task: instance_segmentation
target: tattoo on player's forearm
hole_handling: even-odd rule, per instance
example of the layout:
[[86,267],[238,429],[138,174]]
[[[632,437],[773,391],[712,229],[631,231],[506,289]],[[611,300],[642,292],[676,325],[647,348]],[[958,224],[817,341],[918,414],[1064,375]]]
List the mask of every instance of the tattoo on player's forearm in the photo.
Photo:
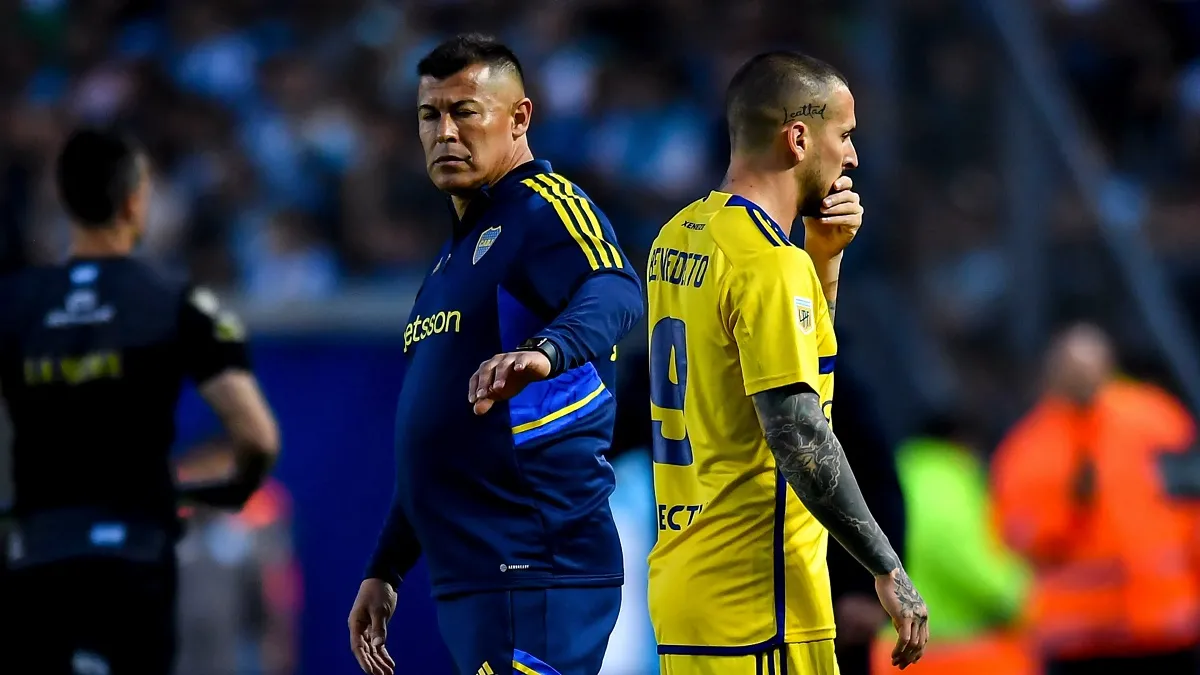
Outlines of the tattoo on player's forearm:
[[873,574],[882,576],[900,567],[900,561],[889,541],[869,511],[843,450],[822,412],[819,397],[806,388],[786,387],[756,394],[753,398],[767,443],[775,457],[778,469],[806,507],[851,554]]
[[831,323],[835,323],[836,307],[836,301],[832,299],[827,299],[827,304]]

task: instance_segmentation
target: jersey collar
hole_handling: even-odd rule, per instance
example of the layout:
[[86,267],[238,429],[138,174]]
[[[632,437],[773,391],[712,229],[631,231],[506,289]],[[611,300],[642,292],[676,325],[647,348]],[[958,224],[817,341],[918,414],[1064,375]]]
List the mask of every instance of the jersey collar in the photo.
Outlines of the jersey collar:
[[463,237],[474,228],[480,218],[493,204],[497,200],[517,186],[526,178],[543,173],[552,173],[552,167],[548,161],[534,159],[519,165],[511,170],[493,185],[483,187],[471,203],[463,217],[459,218],[451,200],[448,196],[446,202],[451,217],[455,238]]
[[718,191],[712,191],[710,198],[714,195],[728,195],[728,200],[724,203],[728,206],[745,208],[750,211],[756,213],[762,217],[777,236],[788,245],[797,246],[787,235],[779,225],[762,207],[740,195],[727,193],[723,193]]

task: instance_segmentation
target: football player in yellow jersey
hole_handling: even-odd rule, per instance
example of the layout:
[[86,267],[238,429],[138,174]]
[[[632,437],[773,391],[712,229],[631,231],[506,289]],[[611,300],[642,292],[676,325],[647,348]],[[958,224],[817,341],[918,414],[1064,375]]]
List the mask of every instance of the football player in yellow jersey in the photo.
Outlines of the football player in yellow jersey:
[[[838,672],[833,646],[834,628],[826,556],[829,532],[875,576],[878,595],[899,634],[892,662],[902,669],[919,659],[928,637],[927,609],[865,503],[829,420],[837,344],[832,326],[841,253],[861,225],[862,208],[845,171],[858,165],[851,135],[855,125],[853,100],[844,78],[826,63],[793,52],[775,52],[755,57],[740,69],[729,86],[726,107],[732,146],[731,162],[723,188],[688,206],[663,227],[653,245],[648,270],[653,455],[659,538],[650,556],[649,599],[663,675],[832,675]],[[792,222],[803,217],[805,249],[792,242]]]

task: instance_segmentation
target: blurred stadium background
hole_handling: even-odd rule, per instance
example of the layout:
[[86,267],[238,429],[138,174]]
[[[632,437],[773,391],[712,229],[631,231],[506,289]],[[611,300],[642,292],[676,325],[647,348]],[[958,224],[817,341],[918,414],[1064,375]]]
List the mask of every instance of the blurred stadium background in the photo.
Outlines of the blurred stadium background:
[[[391,494],[391,419],[401,376],[399,334],[419,280],[445,232],[446,208],[425,175],[414,122],[415,62],[438,40],[462,29],[481,30],[505,39],[523,60],[535,106],[532,148],[588,191],[610,216],[631,259],[640,260],[661,222],[720,181],[728,149],[721,111],[724,84],[743,59],[768,47],[797,47],[845,70],[857,97],[861,167],[854,177],[867,209],[866,227],[846,257],[838,328],[858,399],[878,412],[877,431],[890,449],[930,430],[928,420],[967,413],[973,448],[988,454],[1039,393],[1043,353],[1054,330],[1075,319],[1094,321],[1116,339],[1124,374],[1158,383],[1195,410],[1200,398],[1196,335],[1200,322],[1200,3],[1188,0],[531,0],[525,1],[383,0],[2,0],[0,9],[0,259],[8,266],[55,260],[64,253],[65,228],[48,169],[67,128],[83,121],[128,123],[152,151],[158,178],[145,254],[187,268],[237,303],[251,328],[259,373],[285,433],[278,489],[260,511],[195,527],[187,543],[195,583],[230,589],[224,596],[184,590],[185,644],[200,650],[236,649],[242,664],[192,672],[332,675],[358,671],[346,647],[345,618]],[[621,426],[613,453],[621,482],[614,500],[628,553],[628,599],[606,674],[637,675],[658,672],[642,597],[644,560],[656,526],[649,474],[643,328],[622,345]],[[403,590],[391,640],[404,672],[449,673],[420,570]],[[218,428],[193,393],[180,410],[180,453],[210,441]]]

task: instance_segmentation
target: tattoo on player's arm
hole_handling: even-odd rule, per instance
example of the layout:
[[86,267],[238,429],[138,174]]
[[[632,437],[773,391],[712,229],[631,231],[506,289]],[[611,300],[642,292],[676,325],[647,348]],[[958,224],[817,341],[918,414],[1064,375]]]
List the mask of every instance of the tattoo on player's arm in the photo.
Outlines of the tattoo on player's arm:
[[827,304],[831,323],[835,323],[836,305],[836,301],[831,299],[827,299]]
[[778,468],[804,505],[838,542],[874,575],[884,575],[901,567],[899,558],[868,508],[841,446],[822,412],[819,397],[807,387],[796,385],[757,393],[753,399],[767,443],[775,457]]

